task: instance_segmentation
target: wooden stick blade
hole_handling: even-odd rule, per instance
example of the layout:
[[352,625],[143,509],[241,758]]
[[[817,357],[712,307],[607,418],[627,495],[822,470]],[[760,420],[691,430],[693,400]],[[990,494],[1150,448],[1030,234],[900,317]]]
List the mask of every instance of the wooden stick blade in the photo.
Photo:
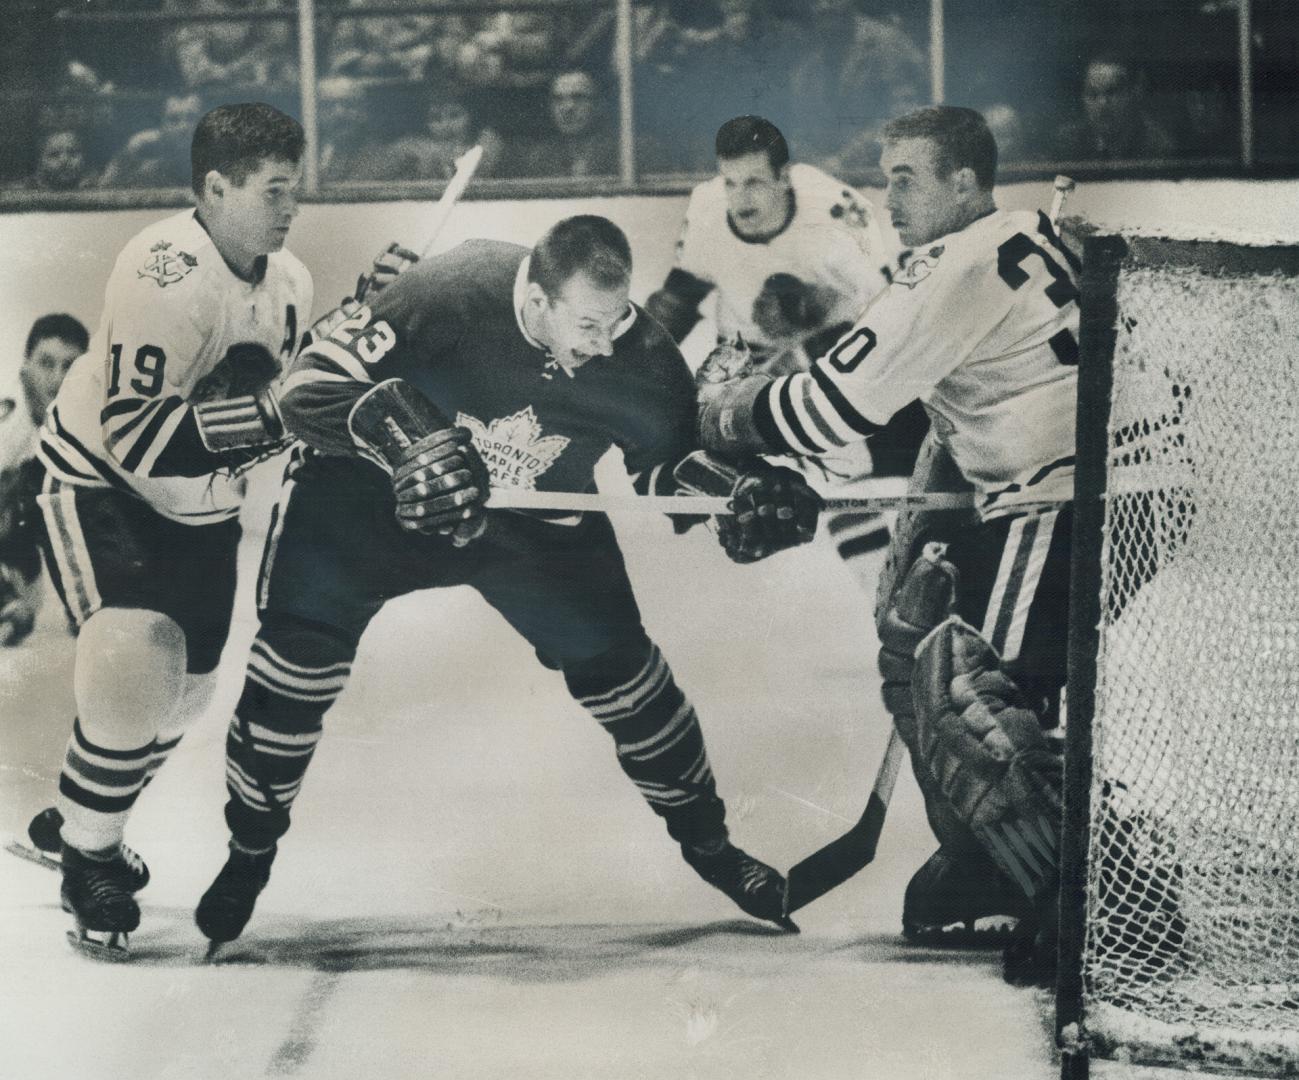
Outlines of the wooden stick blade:
[[791,914],[842,884],[873,861],[886,816],[888,805],[906,749],[897,731],[893,728],[866,807],[859,821],[844,834],[795,865],[787,874],[787,896],[786,913]]

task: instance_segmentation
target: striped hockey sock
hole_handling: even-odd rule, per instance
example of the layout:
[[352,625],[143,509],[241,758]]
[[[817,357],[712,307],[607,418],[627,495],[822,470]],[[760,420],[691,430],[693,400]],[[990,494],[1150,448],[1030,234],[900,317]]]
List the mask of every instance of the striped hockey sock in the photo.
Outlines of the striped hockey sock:
[[618,675],[608,668],[603,678],[596,673],[585,679],[569,673],[568,684],[577,699],[614,738],[619,764],[656,814],[663,818],[671,836],[679,842],[694,846],[725,838],[724,805],[718,795],[696,711],[676,685],[669,666],[657,647],[651,645],[633,674],[610,684]]
[[244,688],[228,730],[226,748],[227,818],[236,846],[251,853],[269,850],[288,829],[290,812],[323,731],[323,715],[342,691],[350,671],[350,660],[313,664],[288,660],[269,639],[259,636],[253,644]]
[[82,851],[101,851],[116,847],[121,841],[126,820],[144,784],[153,742],[134,748],[110,749],[98,744],[93,736],[87,734],[79,717],[74,723],[59,780],[58,808],[63,817],[62,836],[67,843]]

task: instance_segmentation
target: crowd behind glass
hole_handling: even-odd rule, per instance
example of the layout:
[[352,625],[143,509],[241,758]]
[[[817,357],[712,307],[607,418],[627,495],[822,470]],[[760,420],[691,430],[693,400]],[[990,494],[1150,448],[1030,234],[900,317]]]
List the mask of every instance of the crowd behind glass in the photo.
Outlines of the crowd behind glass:
[[[890,116],[931,100],[940,85],[945,100],[980,108],[989,119],[1008,165],[1198,168],[1299,162],[1299,32],[1284,15],[1285,0],[1251,0],[1243,34],[1239,0],[945,0],[938,30],[927,0],[649,0],[632,4],[634,143],[638,176],[697,174],[711,168],[711,135],[722,120],[745,111],[767,115],[788,132],[795,156],[861,183],[878,164],[878,129]],[[444,180],[457,156],[477,142],[486,149],[479,176],[508,178],[616,178],[620,172],[616,21],[612,0],[510,11],[462,4],[438,12],[417,0],[316,0],[319,184]],[[300,112],[298,24],[293,0],[93,0],[78,4],[10,1],[0,89],[0,179],[7,189],[43,192],[188,186],[188,141],[197,117],[216,103],[257,98]],[[1241,52],[1247,38],[1249,101],[1242,103]],[[942,56],[940,78],[930,69],[934,55]]]

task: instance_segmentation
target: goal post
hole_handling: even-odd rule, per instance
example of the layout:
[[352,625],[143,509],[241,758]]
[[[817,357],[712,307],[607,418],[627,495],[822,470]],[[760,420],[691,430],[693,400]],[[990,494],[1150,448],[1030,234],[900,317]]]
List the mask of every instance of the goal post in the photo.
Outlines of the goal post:
[[1092,1057],[1273,1076],[1299,1076],[1299,246],[1241,240],[1093,233],[1083,240],[1075,519],[1056,1019],[1064,1080],[1084,1080]]

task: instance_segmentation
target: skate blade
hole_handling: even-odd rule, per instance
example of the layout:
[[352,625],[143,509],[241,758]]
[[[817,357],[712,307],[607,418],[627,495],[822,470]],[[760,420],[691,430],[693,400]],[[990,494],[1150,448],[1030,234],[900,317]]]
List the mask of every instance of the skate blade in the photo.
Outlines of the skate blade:
[[9,840],[5,845],[5,850],[11,854],[55,872],[61,871],[61,862],[59,858],[18,840]]
[[[129,934],[125,931],[90,931],[81,928],[67,931],[67,938],[71,946],[80,953],[100,961],[115,962],[123,962],[129,960]],[[94,937],[97,933],[103,937]]]
[[1001,915],[979,917],[971,922],[958,922],[942,925],[927,924],[904,926],[903,935],[909,943],[922,946],[959,949],[1003,949],[1011,940],[1019,921],[1015,916]]

